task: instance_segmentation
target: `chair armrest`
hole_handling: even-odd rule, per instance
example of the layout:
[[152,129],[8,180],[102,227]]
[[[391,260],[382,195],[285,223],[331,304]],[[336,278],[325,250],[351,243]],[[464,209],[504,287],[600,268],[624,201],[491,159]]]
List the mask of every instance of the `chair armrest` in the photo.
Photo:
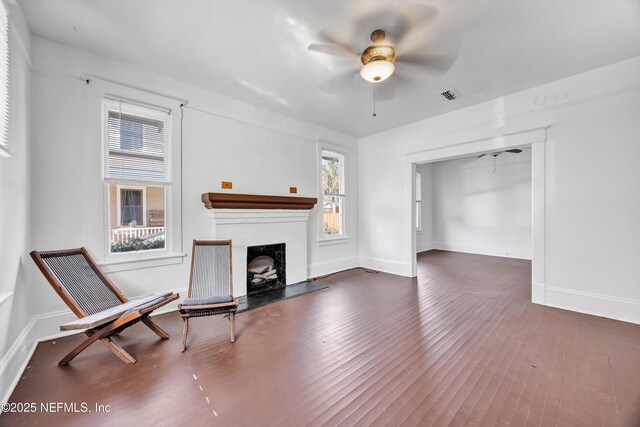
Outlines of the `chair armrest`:
[[174,301],[180,297],[181,296],[177,293],[171,293],[170,295],[166,296],[166,299],[150,307],[149,307],[139,311],[142,315],[150,313],[159,308],[170,303],[170,302]]

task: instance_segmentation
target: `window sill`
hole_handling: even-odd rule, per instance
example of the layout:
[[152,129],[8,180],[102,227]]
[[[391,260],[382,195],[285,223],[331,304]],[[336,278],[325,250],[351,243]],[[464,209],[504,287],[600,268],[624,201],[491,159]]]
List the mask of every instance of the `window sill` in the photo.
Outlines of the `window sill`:
[[324,246],[340,244],[345,244],[349,242],[351,237],[347,236],[340,236],[342,237],[328,238],[321,239],[317,240],[318,246]]
[[13,295],[13,292],[11,291],[7,291],[3,292],[0,292],[0,306],[6,301],[10,299]]
[[169,254],[159,256],[134,258],[130,258],[119,260],[112,260],[98,263],[104,273],[109,273],[141,269],[177,264],[183,263],[183,258],[187,256],[187,254]]

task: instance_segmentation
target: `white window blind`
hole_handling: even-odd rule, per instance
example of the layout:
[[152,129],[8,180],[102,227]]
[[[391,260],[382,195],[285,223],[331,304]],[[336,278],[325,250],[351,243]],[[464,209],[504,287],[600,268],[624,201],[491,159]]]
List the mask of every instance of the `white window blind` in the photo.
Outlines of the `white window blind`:
[[9,146],[9,38],[9,24],[7,11],[4,2],[0,1],[0,155],[8,157],[10,155]]
[[167,113],[126,103],[122,101],[105,100],[106,128],[105,160],[104,171],[106,180],[165,183],[169,182],[168,169],[168,138],[170,121]]

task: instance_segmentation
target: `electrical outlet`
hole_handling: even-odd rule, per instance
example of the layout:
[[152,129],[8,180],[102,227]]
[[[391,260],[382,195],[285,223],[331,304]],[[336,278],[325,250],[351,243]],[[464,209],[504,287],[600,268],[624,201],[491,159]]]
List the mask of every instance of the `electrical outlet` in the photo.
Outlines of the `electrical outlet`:
[[232,189],[233,184],[231,183],[233,182],[223,181],[222,182],[221,187],[224,189]]
[[297,187],[290,187],[289,190],[290,193],[293,194],[297,194]]

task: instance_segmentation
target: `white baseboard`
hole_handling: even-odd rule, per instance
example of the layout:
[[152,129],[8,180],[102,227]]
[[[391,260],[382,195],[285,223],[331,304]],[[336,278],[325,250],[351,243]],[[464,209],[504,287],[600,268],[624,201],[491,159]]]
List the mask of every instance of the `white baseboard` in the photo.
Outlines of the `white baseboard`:
[[[0,361],[0,403],[7,401],[12,393],[36,348],[38,343],[83,332],[82,330],[76,331],[61,332],[58,327],[77,318],[69,309],[52,312],[33,316]],[[159,315],[177,310],[177,300],[155,311],[153,315]],[[173,291],[181,293],[181,297],[186,296],[187,288]]]
[[504,248],[487,246],[469,245],[440,242],[433,242],[433,246],[431,249],[445,250],[447,251],[467,253],[511,258],[532,260],[532,253],[531,249],[524,249]]
[[536,304],[545,305],[545,286],[543,283],[539,283],[533,282],[532,285],[532,303]]
[[349,257],[320,263],[311,264],[308,268],[308,277],[311,278],[322,276],[353,268],[358,267],[359,263],[359,257]]
[[360,261],[359,263],[362,267],[383,272],[407,277],[411,277],[411,267],[410,263],[370,257],[360,257]]
[[418,253],[435,249],[435,245],[434,242],[430,241],[428,242],[416,242],[416,252]]
[[622,321],[636,324],[640,324],[640,300],[627,298],[623,298],[573,290],[569,289],[547,286],[545,290],[545,300],[544,304],[548,306]]

